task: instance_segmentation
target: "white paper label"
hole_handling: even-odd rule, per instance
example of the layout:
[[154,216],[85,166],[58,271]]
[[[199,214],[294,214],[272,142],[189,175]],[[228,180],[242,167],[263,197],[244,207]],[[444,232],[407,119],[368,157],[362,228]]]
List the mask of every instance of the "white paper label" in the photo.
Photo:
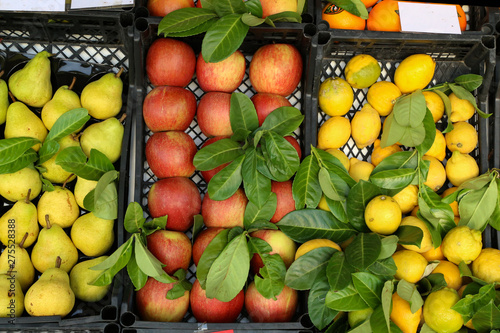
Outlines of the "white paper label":
[[56,12],[65,12],[65,0],[46,0],[42,1],[38,0],[0,0],[0,11],[32,11],[49,12],[47,11]]
[[410,3],[402,1],[398,3],[399,7],[399,12],[401,24],[401,31],[406,32],[443,33],[448,34],[461,34],[457,11],[455,5],[428,4],[420,3]]
[[98,7],[129,6],[134,4],[134,0],[72,0],[71,3],[71,9],[75,9],[94,8]]

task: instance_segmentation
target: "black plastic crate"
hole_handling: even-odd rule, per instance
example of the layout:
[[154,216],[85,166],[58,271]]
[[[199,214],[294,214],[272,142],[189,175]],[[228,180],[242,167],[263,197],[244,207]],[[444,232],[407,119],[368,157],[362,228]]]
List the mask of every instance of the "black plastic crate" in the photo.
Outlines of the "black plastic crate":
[[[130,172],[135,175],[134,180],[130,185],[130,190],[134,192],[134,201],[139,202],[143,208],[147,218],[150,218],[147,205],[147,198],[149,190],[157,179],[152,172],[147,164],[144,151],[146,141],[153,134],[145,125],[142,114],[142,103],[147,94],[153,87],[147,77],[145,70],[145,58],[150,45],[158,37],[157,30],[161,17],[137,18],[134,38],[135,64],[136,68],[137,104],[135,116],[135,135],[132,139],[131,157],[135,157],[135,162],[131,164]],[[250,323],[244,309],[234,324],[199,324],[189,310],[181,323],[171,323],[142,321],[136,313],[134,288],[127,276],[125,282],[124,301],[121,308],[120,321],[125,331],[129,332],[146,330],[171,331],[183,331],[190,332],[202,329],[210,331],[228,329],[245,332],[249,330],[274,330],[278,332],[291,331],[308,331],[304,326],[308,326],[307,315],[304,319],[306,299],[303,294],[298,297],[302,300],[292,323]],[[243,82],[237,90],[250,96],[255,93],[248,78],[248,65],[252,54],[261,46],[272,43],[286,43],[295,45],[299,50],[303,58],[303,71],[302,80],[298,87],[288,98],[291,104],[304,112],[307,108],[305,95],[312,68],[309,63],[311,50],[310,43],[311,38],[316,32],[316,27],[311,24],[281,24],[276,28],[251,28],[240,49],[246,57],[247,69]],[[207,139],[200,129],[195,118],[185,132],[191,136],[199,149]],[[202,196],[206,191],[207,185],[198,171],[190,178],[197,186]],[[200,52],[202,36],[195,36],[183,40],[192,46],[196,54]],[[198,101],[204,93],[194,78],[186,88],[194,93]],[[301,146],[303,153],[305,153],[305,121],[295,134]],[[187,273],[187,279],[193,282],[195,278],[195,266],[191,265]],[[189,230],[186,234],[191,238],[192,234]]]
[[[127,192],[130,139],[133,117],[132,113],[135,103],[135,89],[129,64],[131,52],[129,40],[126,30],[120,23],[118,19],[80,17],[64,14],[46,16],[17,13],[15,14],[0,12],[0,55],[0,68],[5,71],[3,79],[7,79],[15,70],[19,69],[38,52],[45,50],[53,54],[50,58],[52,71],[51,76],[53,92],[61,85],[69,84],[74,75],[77,79],[73,90],[79,94],[87,83],[114,69],[123,68],[124,72],[121,77],[124,84],[122,97],[123,105],[119,117],[126,114],[121,158],[113,164],[120,175],[118,189],[118,216],[114,225],[115,238],[113,247],[105,254],[109,255],[124,242],[124,233],[122,223],[127,200]],[[83,330],[94,331],[119,332],[118,317],[118,310],[123,294],[123,278],[120,272],[116,277],[108,293],[101,301],[92,303],[76,300],[73,310],[62,320],[59,316],[37,317],[29,317],[26,313],[21,317],[15,319],[15,324],[9,323],[10,318],[0,318],[0,331],[39,330],[50,330],[72,331]],[[2,199],[1,208],[2,213],[10,208],[11,202]],[[3,138],[4,125],[0,125],[0,138]],[[81,260],[89,258],[80,253]],[[73,182],[67,186],[72,190]],[[32,201],[36,205],[38,198]]]

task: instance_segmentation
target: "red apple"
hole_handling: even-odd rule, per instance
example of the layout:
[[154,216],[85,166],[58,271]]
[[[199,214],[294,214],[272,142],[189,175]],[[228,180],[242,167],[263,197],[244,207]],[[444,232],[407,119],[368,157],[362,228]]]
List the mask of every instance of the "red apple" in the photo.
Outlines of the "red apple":
[[189,291],[185,291],[184,295],[174,300],[167,299],[166,294],[174,285],[174,283],[165,283],[159,282],[153,278],[149,277],[144,287],[137,291],[136,296],[136,307],[142,320],[147,321],[180,322],[186,313],[189,307]]
[[196,63],[196,56],[191,46],[182,41],[170,38],[157,38],[151,45],[147,53],[146,60],[146,73],[152,85],[159,86],[165,85],[172,86],[184,87],[188,85],[194,75]]
[[276,223],[281,220],[284,216],[295,209],[295,202],[293,198],[292,189],[292,181],[288,180],[283,182],[271,181],[271,191],[275,193],[277,197],[277,207],[275,213],[271,219],[270,218],[270,222]]
[[193,158],[197,151],[196,145],[191,137],[182,131],[155,132],[148,140],[145,147],[145,151],[146,159],[152,172],[157,178],[178,177],[189,177],[194,174],[195,168],[193,162]]
[[208,92],[202,96],[199,102],[197,110],[197,118],[200,129],[207,137],[220,136],[230,136],[233,134],[230,122],[230,102],[231,94],[220,92]]
[[259,122],[259,126],[261,126],[268,114],[280,107],[287,106],[291,107],[292,106],[286,97],[280,95],[267,93],[258,93],[253,95],[251,99],[256,109]]
[[260,0],[261,5],[262,7],[263,13],[262,17],[265,18],[270,15],[279,13],[287,11],[297,12],[298,8],[297,4],[297,0]]
[[287,322],[291,321],[296,311],[298,300],[297,291],[285,285],[282,291],[275,301],[273,298],[267,299],[258,292],[258,291],[253,280],[249,285],[245,293],[245,307],[252,322]]
[[249,70],[249,78],[255,91],[261,93],[271,93],[286,96],[290,95],[297,87],[300,81],[302,74],[303,65],[301,56],[299,52],[293,45],[287,44],[268,44],[259,48],[255,53],[250,63]]
[[195,318],[196,318],[197,322],[218,323],[232,323],[236,321],[244,305],[244,292],[242,289],[230,302],[223,302],[215,298],[210,299],[206,296],[206,292],[202,289],[198,280],[195,280],[190,295],[190,299],[191,309]]
[[193,263],[197,266],[200,259],[204,251],[209,244],[218,233],[225,229],[221,227],[211,227],[213,228],[208,228],[201,231],[197,236],[194,242],[192,250]]
[[[200,171],[201,175],[207,184],[215,174],[216,174],[226,166],[230,163],[225,163],[213,169],[205,171]],[[202,146],[202,148],[211,144],[219,140],[226,138],[229,138],[226,136],[219,136],[210,138],[207,141],[206,140]]]
[[204,222],[207,227],[217,227],[230,228],[238,226],[243,227],[244,214],[248,200],[243,190],[240,187],[232,196],[225,200],[218,201],[210,199],[210,198],[207,192],[203,199],[201,210]]
[[169,230],[158,230],[148,236],[147,237],[147,247],[156,258],[165,265],[163,269],[168,275],[172,275],[179,269],[187,270],[190,265],[192,250],[191,242],[188,236],[182,232]]
[[146,126],[153,132],[167,131],[174,130],[185,131],[189,126],[193,120],[196,112],[197,104],[195,95],[190,91],[184,88],[169,86],[158,86],[149,92],[145,98],[143,104],[143,116]]
[[150,16],[165,16],[169,13],[175,10],[182,8],[194,7],[194,0],[147,0],[147,8],[149,12]]
[[206,92],[216,91],[221,92],[231,93],[237,89],[241,84],[245,74],[246,65],[245,62],[245,58],[240,51],[236,51],[227,58],[217,63],[206,63],[201,53],[199,54],[196,67],[196,76],[201,89]]
[[198,0],[196,4],[197,9],[198,8],[202,8],[202,0]]
[[284,139],[285,139],[292,144],[292,145],[296,150],[298,154],[299,160],[301,160],[302,154],[300,145],[296,139],[292,136],[285,136]]
[[[295,257],[296,247],[295,242],[291,239],[284,233],[280,230],[266,229],[261,229],[250,234],[251,237],[259,238],[267,242],[271,246],[272,250],[269,254],[274,254],[276,253],[280,255],[287,269],[293,262]],[[259,254],[254,254],[252,258],[250,263],[252,271],[256,274],[259,272],[260,268],[264,266],[261,258]]]
[[194,216],[200,213],[201,207],[201,196],[199,190],[191,179],[183,177],[173,177],[159,180],[153,184],[148,194],[148,210],[153,218],[168,215],[167,224],[166,229],[185,232],[194,224]]

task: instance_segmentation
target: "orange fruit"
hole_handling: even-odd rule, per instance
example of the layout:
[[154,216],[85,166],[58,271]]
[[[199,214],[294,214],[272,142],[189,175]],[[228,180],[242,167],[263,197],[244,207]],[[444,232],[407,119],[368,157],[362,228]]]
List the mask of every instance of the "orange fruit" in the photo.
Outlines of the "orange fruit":
[[401,29],[398,1],[385,0],[376,4],[371,10],[368,17],[367,22],[367,29],[373,31],[394,31],[399,32]]
[[394,144],[393,145],[386,147],[382,148],[380,145],[380,139],[376,139],[374,143],[374,148],[371,155],[371,163],[375,166],[376,166],[385,158],[397,152],[402,151],[401,147],[398,146],[400,145]]
[[324,7],[322,11],[322,19],[329,23],[330,28],[335,29],[362,30],[364,30],[366,25],[366,20],[348,12],[341,8],[333,4],[330,3]]
[[443,275],[448,287],[457,290],[462,286],[462,278],[458,266],[453,263],[446,260],[441,260],[439,264],[435,268],[431,273],[439,273],[443,274]]
[[375,5],[378,1],[379,0],[361,0],[367,9],[368,8],[369,8]]
[[[449,204],[452,209],[455,217],[459,217],[458,204],[458,203],[456,200]],[[441,195],[442,199],[443,198],[455,192],[458,188],[459,187],[449,187],[451,188],[447,188]]]
[[436,247],[438,248],[432,248],[432,249],[421,254],[428,262],[435,260],[441,260],[445,259],[441,249],[441,246]]
[[461,31],[465,31],[467,26],[467,18],[462,6],[457,4],[456,6],[457,10],[458,17]]

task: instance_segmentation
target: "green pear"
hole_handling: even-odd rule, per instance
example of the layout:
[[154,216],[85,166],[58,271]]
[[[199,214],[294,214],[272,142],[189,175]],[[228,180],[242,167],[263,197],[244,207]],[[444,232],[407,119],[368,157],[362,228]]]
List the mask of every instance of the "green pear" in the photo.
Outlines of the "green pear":
[[113,163],[117,161],[121,155],[122,143],[124,132],[124,128],[121,122],[116,118],[112,117],[98,123],[93,124],[84,129],[80,139],[80,143],[83,151],[89,158],[91,149],[96,149],[108,157],[111,162]]
[[[6,82],[4,80],[0,79],[0,125],[4,123],[5,123],[7,110],[9,105],[8,87]],[[3,74],[3,71],[0,71],[0,78]]]
[[51,66],[49,58],[51,55],[48,51],[43,51],[38,53],[21,69],[12,74],[8,80],[9,89],[16,99],[30,106],[39,108],[44,106],[52,97],[51,72]]
[[61,258],[61,263],[60,268],[66,272],[69,272],[73,266],[78,262],[78,251],[71,240],[62,227],[56,224],[51,224],[47,215],[46,218],[46,227],[41,230],[37,241],[32,250],[31,257],[34,268],[42,273],[51,267],[53,267],[55,261],[58,256]]
[[38,215],[38,221],[43,227],[47,227],[46,220],[47,214],[52,225],[58,225],[63,228],[71,227],[76,220],[80,215],[80,210],[73,194],[69,189],[59,186],[54,186],[54,191],[45,191],[40,198],[37,205]]
[[44,105],[41,114],[41,118],[44,124],[48,130],[50,130],[59,117],[63,114],[69,111],[77,108],[81,108],[80,98],[77,93],[72,90],[76,77],[74,77],[72,82],[70,86],[66,85],[59,87],[54,94],[51,100]]
[[71,238],[76,248],[86,255],[94,257],[103,255],[110,249],[114,241],[114,220],[108,220],[97,217],[91,212],[81,216],[76,220],[71,229]]
[[91,116],[97,119],[105,119],[116,116],[120,111],[122,107],[122,99],[123,83],[120,77],[123,71],[122,67],[117,74],[111,73],[106,74],[97,80],[86,85],[82,91],[81,96],[81,101],[82,107],[86,108]]
[[25,199],[18,201],[5,213],[4,213],[0,219],[0,241],[7,247],[13,243],[20,244],[26,234],[28,235],[23,244],[25,248],[31,246],[36,240],[39,233],[39,230],[36,206],[28,199],[30,195],[29,192]]
[[[5,138],[22,137],[30,137],[35,138],[43,142],[48,134],[47,130],[41,119],[36,115],[24,104],[21,102],[17,101],[9,105],[7,112],[4,133]],[[35,144],[32,148],[38,151],[40,147],[40,144]]]
[[25,308],[29,315],[34,316],[59,316],[64,317],[71,312],[75,303],[75,296],[70,286],[70,281],[67,272],[59,267],[57,263],[60,263],[61,259],[59,257],[56,264],[44,271],[40,277],[29,289],[26,293],[24,301]]
[[10,275],[6,274],[0,274],[0,295],[3,295],[0,298],[0,317],[7,317],[11,318],[16,317],[21,317],[24,311],[24,295],[20,285],[14,274]]
[[0,195],[6,199],[13,202],[23,200],[26,198],[30,188],[29,200],[33,200],[40,194],[42,187],[42,183],[39,172],[31,165],[13,173],[5,174],[0,174]]
[[81,177],[77,177],[76,183],[74,187],[74,195],[77,203],[81,208],[86,209],[84,205],[84,200],[87,194],[94,189],[97,185],[98,181],[90,180],[85,179]]
[[111,284],[104,286],[95,286],[90,284],[104,271],[102,270],[94,270],[89,268],[92,267],[103,262],[109,256],[102,256],[97,258],[88,260],[81,262],[74,266],[70,273],[70,285],[77,299],[87,302],[97,302],[104,298],[104,297],[108,292],[111,286]]
[[79,139],[76,135],[69,135],[62,138],[58,141],[60,147],[57,153],[48,160],[42,163],[41,166],[47,170],[41,174],[47,179],[53,183],[57,183],[62,184],[65,182],[70,182],[76,178],[76,175],[63,169],[61,166],[56,164],[55,161],[59,152],[68,147],[80,146]]
[[24,240],[26,239],[28,233],[26,233],[20,244],[10,245],[4,250],[0,256],[0,274],[6,274],[10,272],[15,275],[16,279],[19,281],[22,291],[26,291],[33,283],[35,276],[35,271],[30,258],[29,254],[25,248],[24,249],[25,244]]

